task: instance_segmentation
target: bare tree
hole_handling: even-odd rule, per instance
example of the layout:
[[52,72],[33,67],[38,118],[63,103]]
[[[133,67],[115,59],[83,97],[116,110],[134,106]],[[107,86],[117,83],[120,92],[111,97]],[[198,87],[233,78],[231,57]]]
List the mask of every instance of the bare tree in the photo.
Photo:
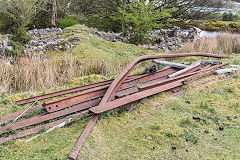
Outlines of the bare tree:
[[57,0],[52,0],[52,12],[51,25],[52,27],[56,27],[57,25],[56,26],[57,12]]

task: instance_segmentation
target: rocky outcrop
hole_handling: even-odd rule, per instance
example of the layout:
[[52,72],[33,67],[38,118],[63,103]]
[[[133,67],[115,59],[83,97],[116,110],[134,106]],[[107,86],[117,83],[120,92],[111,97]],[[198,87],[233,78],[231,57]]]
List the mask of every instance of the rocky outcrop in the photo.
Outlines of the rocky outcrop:
[[149,44],[145,45],[143,45],[144,47],[152,49],[158,51],[162,49],[166,51],[175,51],[180,48],[186,43],[191,41],[195,41],[200,38],[200,34],[201,30],[197,28],[193,28],[186,30],[182,30],[182,29],[178,27],[175,27],[171,29],[166,29],[158,30],[154,32],[149,33],[150,35],[149,40]]
[[[31,41],[25,45],[24,53],[32,58],[37,57],[43,59],[49,58],[44,53],[50,50],[58,51],[62,50],[64,51],[68,51],[80,40],[77,34],[72,33],[72,36],[66,38],[62,32],[68,32],[68,28],[63,30],[59,28],[49,28],[45,29],[36,29],[27,31],[27,34],[33,37]],[[149,32],[149,37],[147,40],[148,44],[141,45],[146,48],[151,49],[158,51],[161,50],[170,51],[174,51],[178,49],[187,42],[192,41],[199,39],[201,30],[197,28],[193,28],[185,30],[178,27],[175,27],[171,29],[165,29],[157,30],[153,32]],[[100,31],[98,29],[90,28],[86,27],[89,34],[98,36],[100,38],[113,42],[119,42],[128,43],[131,38],[131,35],[124,36],[122,33],[106,32]],[[12,48],[8,43],[8,35],[0,37],[0,56],[5,54],[7,50],[11,50]]]
[[118,42],[129,43],[129,39],[132,37],[130,35],[126,36],[123,35],[123,33],[106,32],[105,32],[97,30],[99,29],[94,28],[90,28],[89,30],[90,34],[92,34],[98,36],[100,38],[104,39],[108,41],[114,42]]
[[2,56],[8,51],[12,50],[12,46],[9,46],[9,40],[8,35],[2,36],[1,34],[0,37],[0,58]]
[[[166,51],[174,51],[180,48],[181,46],[190,41],[194,41],[200,38],[200,34],[201,30],[197,28],[192,28],[187,30],[183,30],[179,27],[175,27],[171,29],[165,29],[157,30],[153,32],[149,32],[149,35],[148,44],[141,45],[146,48],[151,49],[158,51],[162,49]],[[90,31],[90,33],[108,41],[114,42],[118,42],[129,43],[129,39],[131,38],[131,35],[125,36],[121,33],[117,33],[109,32],[98,31],[98,29],[94,29],[92,28],[88,30]]]
[[64,31],[60,28],[47,28],[45,29],[35,29],[27,31],[27,34],[33,37],[34,38],[38,38],[49,37],[51,35],[55,35],[53,34],[58,35],[60,34]]
[[27,33],[35,39],[33,40],[32,40],[27,44],[25,46],[24,53],[30,57],[35,57],[37,56],[41,58],[43,57],[45,58],[48,57],[44,55],[44,52],[51,50],[59,51],[60,50],[69,51],[74,45],[74,43],[72,42],[80,41],[79,37],[75,36],[68,39],[61,35],[61,34],[63,31],[62,29],[58,28],[54,28],[50,29],[49,28],[45,29],[41,29],[37,30],[38,29],[30,30]]

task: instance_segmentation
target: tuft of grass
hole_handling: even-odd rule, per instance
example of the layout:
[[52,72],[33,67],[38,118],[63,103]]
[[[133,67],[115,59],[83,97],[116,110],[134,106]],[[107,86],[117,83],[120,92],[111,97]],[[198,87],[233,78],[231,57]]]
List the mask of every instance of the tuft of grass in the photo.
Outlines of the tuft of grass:
[[193,51],[199,52],[214,53],[218,54],[233,53],[240,53],[240,35],[233,35],[229,33],[223,33],[220,35],[215,36],[217,37],[205,37],[195,42],[190,42],[184,45],[179,51],[180,52],[195,52]]

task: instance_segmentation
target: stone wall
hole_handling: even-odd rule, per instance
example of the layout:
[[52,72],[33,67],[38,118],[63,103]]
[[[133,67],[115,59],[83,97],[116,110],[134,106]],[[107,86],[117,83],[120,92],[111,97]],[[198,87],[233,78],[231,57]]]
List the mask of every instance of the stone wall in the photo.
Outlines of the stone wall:
[[[71,38],[67,38],[61,33],[65,31],[59,28],[49,28],[45,29],[36,29],[27,31],[27,34],[35,38],[29,42],[29,43],[25,45],[24,53],[30,57],[42,57],[46,58],[45,52],[51,50],[59,51],[60,50],[69,51],[74,45],[76,41],[80,41],[79,37],[76,35],[71,36]],[[174,51],[178,49],[187,42],[192,41],[199,39],[201,30],[197,28],[192,28],[187,30],[183,30],[179,27],[175,27],[171,29],[165,29],[157,30],[153,32],[149,32],[148,44],[141,45],[146,48],[151,49],[158,51],[162,49],[166,51]],[[99,37],[108,41],[114,42],[118,42],[129,43],[129,39],[131,38],[131,35],[125,36],[121,33],[105,32],[97,30],[99,29],[90,28],[86,28],[90,35],[95,35]],[[8,46],[8,35],[0,37],[0,56],[4,55],[6,50],[10,50],[13,48],[10,46]]]
[[175,27],[171,29],[166,29],[158,30],[154,32],[148,33],[150,34],[149,41],[150,42],[148,45],[144,45],[144,47],[152,49],[157,50],[157,51],[162,49],[166,51],[175,51],[182,47],[185,43],[198,40],[200,37],[201,30],[197,28],[191,28],[186,30],[182,30],[182,29],[178,27]]
[[60,28],[48,28],[44,29],[35,29],[27,31],[27,34],[33,37],[33,38],[37,38],[50,37],[48,36],[54,34],[58,35],[62,33],[62,29]]
[[38,29],[30,30],[26,33],[29,35],[33,37],[34,39],[35,40],[31,40],[28,44],[25,45],[24,53],[30,57],[35,57],[37,56],[41,58],[43,57],[46,58],[46,55],[44,55],[44,52],[51,50],[59,51],[60,50],[68,51],[74,46],[73,42],[80,41],[80,39],[76,36],[69,39],[68,39],[61,35],[61,34],[63,31],[62,29],[58,28],[54,28],[50,29],[48,28],[46,29]]
[[[148,44],[141,45],[146,48],[151,49],[158,51],[162,49],[165,51],[175,51],[181,47],[181,46],[190,41],[194,41],[200,38],[200,34],[201,30],[197,28],[192,28],[187,30],[183,30],[179,27],[175,27],[171,29],[165,29],[157,30],[153,32],[149,32]],[[125,37],[124,37],[122,33],[118,33],[108,32],[99,31],[96,29],[91,28],[89,31],[91,32],[89,33],[96,35],[101,38],[112,42],[118,42],[129,43],[129,39],[132,37],[129,35]]]

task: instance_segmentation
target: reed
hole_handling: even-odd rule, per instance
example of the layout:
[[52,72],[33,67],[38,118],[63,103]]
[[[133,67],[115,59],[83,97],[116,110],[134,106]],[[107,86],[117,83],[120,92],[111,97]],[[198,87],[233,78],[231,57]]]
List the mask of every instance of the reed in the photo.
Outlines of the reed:
[[220,35],[215,36],[217,37],[205,37],[198,40],[194,42],[190,42],[184,45],[179,51],[180,52],[205,52],[219,54],[236,53],[240,53],[240,35],[233,35],[229,33],[223,33]]

